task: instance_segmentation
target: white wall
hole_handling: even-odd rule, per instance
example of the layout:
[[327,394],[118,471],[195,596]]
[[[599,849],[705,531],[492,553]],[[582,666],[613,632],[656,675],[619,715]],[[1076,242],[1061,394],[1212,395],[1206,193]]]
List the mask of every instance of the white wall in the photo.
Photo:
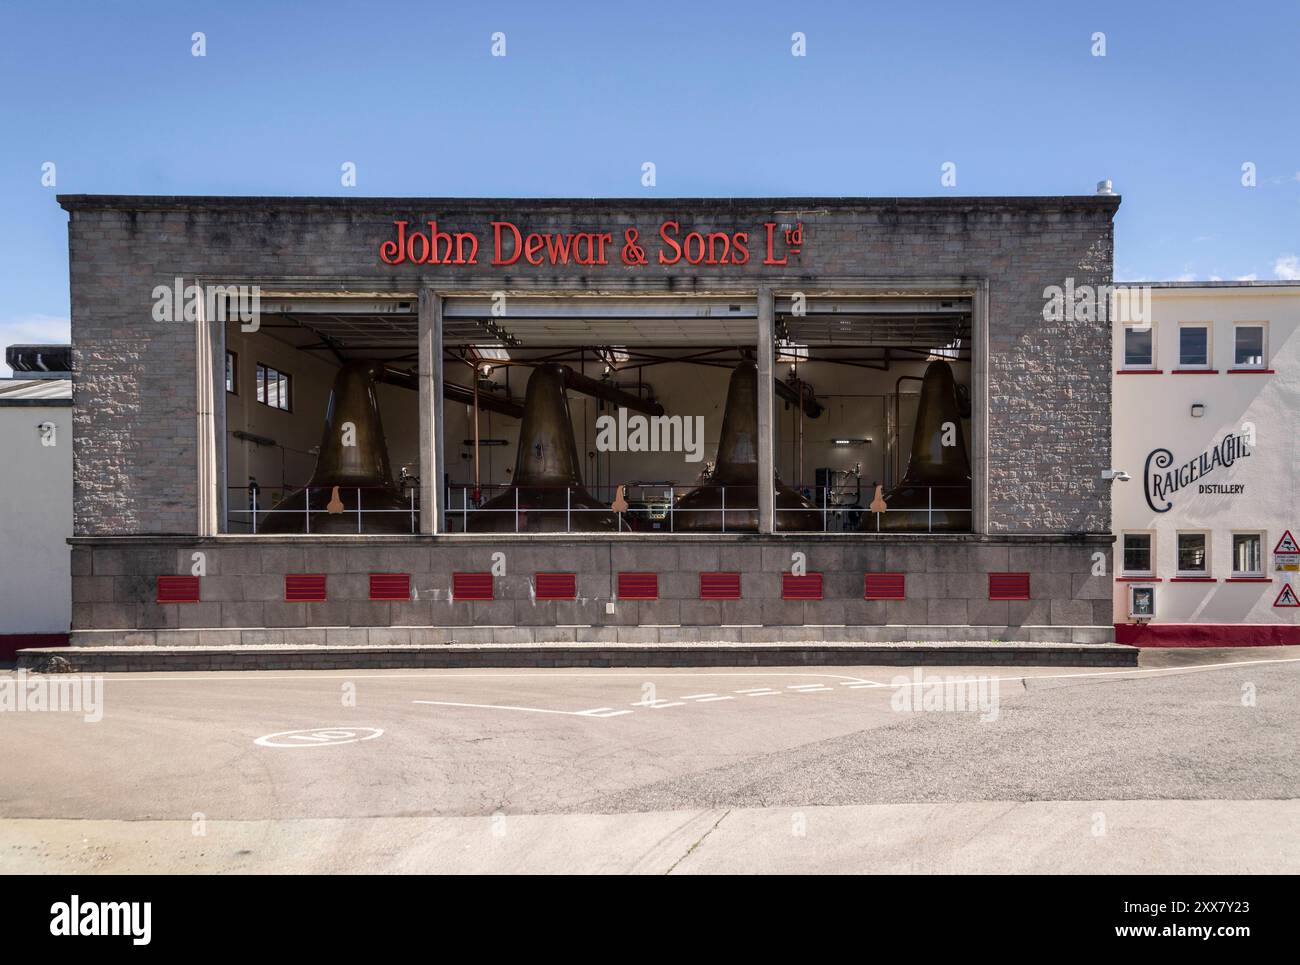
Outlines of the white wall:
[[[67,633],[70,627],[71,604],[70,549],[66,541],[72,534],[72,408],[65,406],[0,406],[0,497],[0,633]],[[55,446],[43,447],[37,425],[47,421],[56,424]]]
[[[1117,322],[1114,341],[1113,465],[1130,473],[1132,481],[1113,484],[1113,507],[1117,576],[1125,531],[1154,531],[1157,623],[1298,623],[1299,610],[1272,607],[1287,574],[1275,572],[1271,550],[1287,528],[1300,539],[1300,341],[1300,288],[1153,288],[1152,292],[1156,374],[1123,374],[1123,326]],[[1251,455],[1228,468],[1219,468],[1169,497],[1174,506],[1163,514],[1151,510],[1144,497],[1143,468],[1149,454],[1158,447],[1172,451],[1175,469],[1227,435],[1240,431],[1245,422],[1255,425],[1256,443]],[[1268,322],[1267,361],[1274,374],[1232,374],[1233,322]],[[1208,531],[1211,583],[1175,583],[1177,531]],[[1178,374],[1178,325],[1194,321],[1211,323],[1211,366],[1218,374]],[[1262,531],[1266,583],[1230,583],[1232,532]],[[1129,623],[1128,584],[1116,582],[1115,621]],[[1234,495],[1199,493],[1200,484],[1244,484],[1244,492]],[[1195,419],[1190,413],[1193,402],[1205,405],[1205,416]]]

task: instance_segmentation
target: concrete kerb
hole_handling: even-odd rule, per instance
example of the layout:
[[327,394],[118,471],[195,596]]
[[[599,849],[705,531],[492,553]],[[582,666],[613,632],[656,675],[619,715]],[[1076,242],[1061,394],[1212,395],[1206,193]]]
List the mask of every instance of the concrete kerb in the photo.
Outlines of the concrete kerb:
[[447,644],[380,646],[164,646],[31,648],[18,651],[16,668],[36,672],[120,672],[230,670],[415,669],[575,667],[864,666],[967,665],[1137,667],[1139,648],[1113,644],[969,643],[824,644],[808,642],[761,644],[735,642],[690,645],[584,644]]

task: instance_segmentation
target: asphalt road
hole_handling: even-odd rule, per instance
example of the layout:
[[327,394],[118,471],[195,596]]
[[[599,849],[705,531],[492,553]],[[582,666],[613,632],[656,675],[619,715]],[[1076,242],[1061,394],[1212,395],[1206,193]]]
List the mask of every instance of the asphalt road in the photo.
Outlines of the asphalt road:
[[[586,870],[676,872],[733,870],[1300,871],[1300,650],[1147,652],[1141,670],[926,668],[921,687],[907,669],[412,671],[106,675],[99,722],[72,713],[0,712],[0,871]],[[982,679],[984,705],[943,709],[924,709],[936,676]],[[922,709],[899,708],[904,694]]]

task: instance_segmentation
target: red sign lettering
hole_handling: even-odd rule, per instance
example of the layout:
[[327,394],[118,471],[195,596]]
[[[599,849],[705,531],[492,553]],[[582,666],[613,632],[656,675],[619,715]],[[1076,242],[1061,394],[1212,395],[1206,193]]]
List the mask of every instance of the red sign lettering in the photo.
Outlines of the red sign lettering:
[[[551,232],[526,232],[510,221],[495,221],[491,223],[492,267],[509,267],[521,261],[536,267],[572,265],[587,267],[610,265],[609,246],[614,246],[614,233],[594,231]],[[379,243],[379,259],[386,265],[436,265],[459,266],[478,264],[479,238],[473,231],[443,231],[436,220],[427,221],[425,228],[413,227],[408,220],[393,221],[394,236]],[[741,266],[750,263],[750,231],[740,230],[685,230],[677,220],[668,220],[659,225],[658,236],[661,246],[655,261],[661,266],[688,265],[692,267]],[[803,242],[803,223],[785,228],[771,221],[763,224],[766,240],[763,266],[787,266],[790,254],[800,254]],[[649,265],[652,245],[640,242],[638,228],[623,228],[624,242],[617,253],[621,265],[634,268]]]

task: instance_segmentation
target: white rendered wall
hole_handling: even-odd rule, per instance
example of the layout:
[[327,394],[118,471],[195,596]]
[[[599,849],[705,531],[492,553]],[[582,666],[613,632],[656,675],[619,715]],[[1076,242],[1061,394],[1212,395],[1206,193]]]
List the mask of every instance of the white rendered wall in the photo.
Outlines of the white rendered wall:
[[[1158,578],[1155,623],[1192,624],[1300,624],[1300,609],[1272,607],[1286,578],[1300,592],[1300,574],[1275,571],[1272,549],[1286,529],[1300,539],[1300,314],[1300,287],[1279,288],[1184,288],[1152,290],[1156,374],[1123,374],[1123,325],[1116,322],[1114,344],[1113,467],[1129,472],[1132,481],[1113,484],[1113,506],[1117,575],[1122,559],[1122,538],[1124,531],[1154,531],[1154,575]],[[1174,469],[1248,423],[1253,424],[1257,442],[1250,455],[1228,468],[1219,468],[1168,497],[1174,506],[1163,514],[1152,511],[1144,496],[1143,469],[1149,454],[1160,447],[1172,451]],[[1266,322],[1266,366],[1273,374],[1231,374],[1234,322]],[[1178,326],[1187,322],[1211,322],[1211,374],[1178,374]],[[1178,531],[1208,532],[1209,575],[1215,582],[1174,582]],[[1232,533],[1262,531],[1266,583],[1228,582],[1232,575]],[[1115,621],[1128,623],[1127,583],[1116,582]],[[1234,495],[1198,492],[1200,484],[1244,484],[1244,491]],[[1203,417],[1191,416],[1193,403],[1205,405]]]
[[[65,540],[72,535],[72,448],[71,407],[64,406],[0,406],[0,502],[0,634],[67,633],[71,624],[70,548]],[[55,446],[43,446],[37,426],[47,421],[55,425]]]

